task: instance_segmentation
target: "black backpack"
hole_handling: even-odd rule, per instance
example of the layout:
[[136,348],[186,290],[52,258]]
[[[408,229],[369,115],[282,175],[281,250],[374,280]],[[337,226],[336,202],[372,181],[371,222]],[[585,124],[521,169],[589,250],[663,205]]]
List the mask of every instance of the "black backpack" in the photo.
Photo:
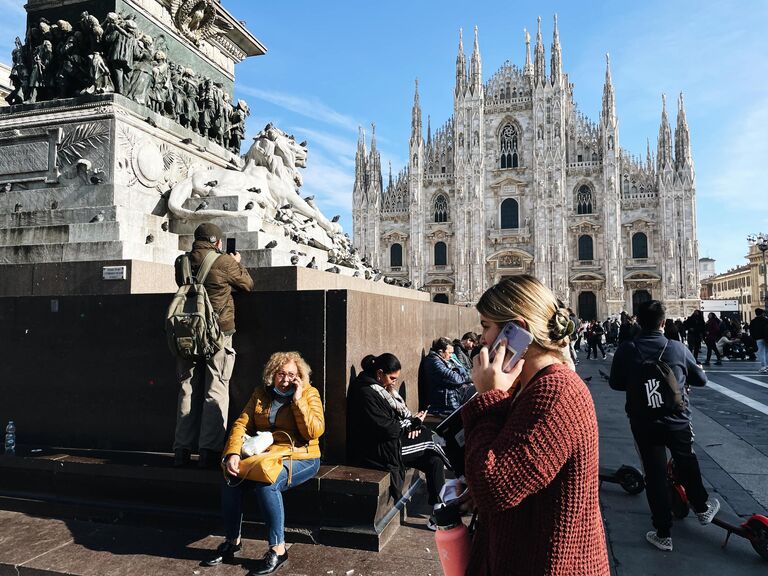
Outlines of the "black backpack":
[[627,412],[631,418],[640,420],[653,421],[673,414],[683,409],[685,404],[680,386],[670,366],[665,362],[661,358],[668,345],[667,341],[658,356],[647,359],[643,358],[635,345],[641,364],[637,375],[627,388]]

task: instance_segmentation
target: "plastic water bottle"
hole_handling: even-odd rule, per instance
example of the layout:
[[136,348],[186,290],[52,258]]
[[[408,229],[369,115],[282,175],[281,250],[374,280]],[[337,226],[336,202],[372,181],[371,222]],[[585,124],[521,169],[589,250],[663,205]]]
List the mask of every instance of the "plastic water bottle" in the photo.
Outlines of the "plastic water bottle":
[[9,420],[6,428],[5,439],[5,455],[15,455],[16,443],[15,430],[15,426],[13,420]]
[[465,576],[470,557],[471,540],[467,526],[462,521],[459,509],[455,506],[447,506],[434,511],[435,522],[437,526],[437,530],[435,534],[436,544],[441,564],[445,576]]

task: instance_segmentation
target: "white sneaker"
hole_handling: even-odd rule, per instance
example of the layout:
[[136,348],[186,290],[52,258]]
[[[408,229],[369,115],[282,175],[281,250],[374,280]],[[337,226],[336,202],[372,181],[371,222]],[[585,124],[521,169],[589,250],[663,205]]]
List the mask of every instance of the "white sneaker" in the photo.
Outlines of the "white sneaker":
[[700,524],[705,525],[711,523],[713,519],[717,513],[720,509],[720,502],[715,498],[711,498],[707,500],[707,510],[696,514]]
[[672,551],[673,549],[672,538],[670,537],[662,538],[657,535],[656,531],[653,530],[646,533],[646,540],[651,544],[660,550],[665,551]]

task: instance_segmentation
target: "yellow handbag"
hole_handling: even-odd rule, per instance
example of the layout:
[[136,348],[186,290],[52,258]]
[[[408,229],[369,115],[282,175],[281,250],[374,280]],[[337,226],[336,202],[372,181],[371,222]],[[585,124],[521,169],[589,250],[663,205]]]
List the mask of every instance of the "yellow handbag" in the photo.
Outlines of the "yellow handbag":
[[283,431],[276,431],[273,435],[283,434],[288,440],[291,446],[280,446],[273,444],[266,451],[241,460],[239,472],[237,476],[241,481],[232,483],[231,477],[226,471],[226,466],[223,467],[225,479],[229,486],[234,487],[240,484],[245,480],[274,484],[282,471],[285,457],[288,459],[288,487],[292,481],[292,466],[295,447],[293,440],[289,434]]

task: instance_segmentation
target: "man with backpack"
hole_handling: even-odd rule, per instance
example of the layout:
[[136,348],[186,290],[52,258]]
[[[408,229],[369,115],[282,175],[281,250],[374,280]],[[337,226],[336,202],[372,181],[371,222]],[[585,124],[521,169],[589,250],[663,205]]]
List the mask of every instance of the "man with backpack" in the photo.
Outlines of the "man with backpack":
[[240,253],[222,254],[222,230],[214,223],[203,223],[196,228],[191,252],[178,257],[175,263],[175,280],[180,288],[167,314],[166,327],[170,347],[177,357],[177,377],[180,385],[174,446],[174,466],[180,467],[189,463],[192,450],[197,444],[199,456],[198,467],[205,468],[218,466],[226,437],[229,397],[229,383],[235,360],[232,338],[235,331],[233,290],[250,291],[254,283],[246,268],[242,267]]
[[693,450],[693,436],[687,386],[705,386],[707,378],[701,366],[696,363],[691,353],[681,342],[668,340],[664,337],[665,307],[660,301],[652,300],[639,305],[638,318],[641,332],[634,340],[622,343],[616,351],[612,364],[609,384],[612,389],[626,392],[626,409],[634,439],[644,467],[646,483],[646,493],[655,529],[646,534],[647,541],[660,550],[672,551],[671,531],[672,517],[667,491],[667,447],[670,451],[679,478],[685,488],[688,499],[701,524],[709,523],[721,507],[719,501],[709,497],[703,485],[697,458]]

